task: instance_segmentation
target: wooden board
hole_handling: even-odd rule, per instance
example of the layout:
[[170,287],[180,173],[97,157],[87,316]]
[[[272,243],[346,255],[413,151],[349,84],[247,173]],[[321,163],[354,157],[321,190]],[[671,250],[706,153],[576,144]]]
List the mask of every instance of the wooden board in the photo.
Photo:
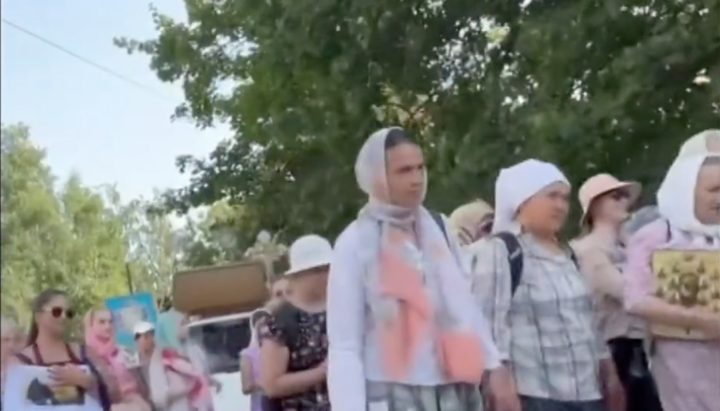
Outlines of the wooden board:
[[[652,269],[656,284],[655,295],[670,303],[687,307],[705,309],[712,312],[720,313],[720,253],[712,250],[658,250],[653,253],[652,260]],[[651,324],[651,331],[653,335],[673,338],[697,340],[707,339],[701,331],[689,329],[684,329],[655,324]]]
[[208,267],[204,267],[176,273],[173,279],[173,304],[179,310],[192,315],[198,315],[204,317],[251,311],[260,307],[266,302],[269,296],[264,264],[258,260]]

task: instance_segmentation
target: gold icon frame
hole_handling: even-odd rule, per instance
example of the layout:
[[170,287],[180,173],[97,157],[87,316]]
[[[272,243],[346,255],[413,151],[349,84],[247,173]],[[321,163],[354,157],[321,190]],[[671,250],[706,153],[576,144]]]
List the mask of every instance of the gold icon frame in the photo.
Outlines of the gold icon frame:
[[[720,313],[720,252],[712,250],[676,250],[669,249],[655,251],[652,256],[651,266],[655,282],[654,295],[671,304],[683,306],[689,308],[706,309],[712,312]],[[692,340],[705,340],[706,338],[700,330],[686,329],[658,324],[651,324],[650,329],[652,334],[656,336]]]

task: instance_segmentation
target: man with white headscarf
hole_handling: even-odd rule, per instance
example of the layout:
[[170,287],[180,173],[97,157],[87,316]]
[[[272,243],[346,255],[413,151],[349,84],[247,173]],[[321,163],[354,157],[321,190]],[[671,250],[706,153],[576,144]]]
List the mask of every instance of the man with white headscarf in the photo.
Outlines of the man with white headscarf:
[[[494,411],[521,411],[506,369],[502,366],[485,320],[473,299],[467,277],[460,263],[458,243],[449,232],[445,218],[423,207],[427,181],[422,152],[399,128],[386,128],[371,135],[360,151],[355,168],[359,186],[370,197],[357,219],[346,228],[335,244],[328,287],[329,391],[333,409],[344,411],[382,411],[403,410],[426,411],[475,411],[483,409],[478,386],[481,382],[497,393]],[[482,378],[486,369],[490,376]]]
[[720,249],[720,154],[701,150],[680,155],[671,166],[657,194],[658,208],[661,218],[641,228],[628,242],[628,262],[625,286],[625,306],[628,311],[649,321],[653,340],[652,369],[664,411],[699,411],[718,410],[720,402],[720,265],[718,253]]
[[500,354],[511,370],[525,411],[624,411],[624,397],[606,344],[595,328],[591,293],[569,247],[557,238],[568,214],[570,185],[563,173],[553,164],[532,159],[501,170],[495,185],[495,220],[492,237],[475,245],[480,260],[472,273],[475,283],[484,285],[475,289],[479,301],[484,304]]

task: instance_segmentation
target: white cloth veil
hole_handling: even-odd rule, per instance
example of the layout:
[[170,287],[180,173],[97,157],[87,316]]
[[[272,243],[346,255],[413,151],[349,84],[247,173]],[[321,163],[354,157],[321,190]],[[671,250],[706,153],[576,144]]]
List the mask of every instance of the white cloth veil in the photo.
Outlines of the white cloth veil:
[[555,182],[563,182],[570,185],[566,177],[554,164],[534,159],[528,159],[512,166],[501,170],[495,184],[495,218],[492,230],[493,233],[512,231],[515,226],[515,216],[519,208],[524,202],[544,188]]
[[669,169],[657,193],[657,200],[659,213],[670,222],[673,227],[684,231],[716,237],[720,237],[720,224],[706,225],[697,220],[694,209],[695,188],[700,169],[707,158],[712,157],[720,157],[719,155],[705,153],[678,157]]

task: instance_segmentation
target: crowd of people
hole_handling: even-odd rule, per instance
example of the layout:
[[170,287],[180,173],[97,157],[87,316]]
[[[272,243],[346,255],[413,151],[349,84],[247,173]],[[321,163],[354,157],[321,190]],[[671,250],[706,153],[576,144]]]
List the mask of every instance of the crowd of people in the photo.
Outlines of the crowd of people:
[[[203,350],[188,338],[187,316],[173,310],[162,313],[155,324],[143,321],[135,325],[133,331],[138,351],[139,366],[131,366],[126,352],[114,342],[111,312],[104,308],[92,310],[84,318],[84,344],[66,338],[66,321],[75,317],[68,295],[60,290],[48,289],[37,296],[33,303],[33,320],[27,336],[19,325],[6,317],[2,317],[2,344],[1,348],[3,409],[7,411],[24,411],[16,408],[29,401],[35,406],[58,406],[63,404],[56,394],[63,389],[72,389],[69,401],[88,395],[97,406],[89,409],[100,411],[213,411],[211,391],[220,388],[207,369],[207,362]],[[20,389],[6,373],[14,364],[48,367],[51,394],[47,395],[31,393],[32,388]]]
[[[272,286],[271,299],[250,317],[251,342],[240,354],[240,386],[251,398],[251,411],[659,411],[720,411],[720,177],[720,130],[709,130],[693,136],[680,149],[656,194],[657,204],[630,214],[643,189],[640,184],[603,173],[592,177],[581,185],[576,196],[582,212],[577,239],[563,240],[561,236],[573,199],[570,183],[557,165],[531,158],[501,170],[496,180],[494,206],[480,200],[459,207],[448,218],[423,206],[428,180],[421,149],[401,128],[383,128],[370,136],[359,152],[355,169],[359,187],[368,195],[368,201],[333,244],[317,234],[298,238],[289,249],[290,270]],[[111,318],[106,310],[96,310],[86,316],[86,345],[68,344],[62,337],[61,320],[72,316],[66,294],[53,290],[38,296],[28,342],[22,340],[17,327],[2,320],[2,366],[16,362],[31,364],[86,364],[93,372],[80,374],[75,367],[53,367],[53,380],[93,393],[106,410],[211,411],[211,390],[221,388],[208,371],[202,349],[187,338],[186,316],[173,310],[162,314],[157,324],[141,323],[134,329],[142,363],[135,375],[123,367],[112,339]],[[685,261],[708,260],[710,265],[676,273],[685,277],[666,290],[655,260],[675,252]]]

